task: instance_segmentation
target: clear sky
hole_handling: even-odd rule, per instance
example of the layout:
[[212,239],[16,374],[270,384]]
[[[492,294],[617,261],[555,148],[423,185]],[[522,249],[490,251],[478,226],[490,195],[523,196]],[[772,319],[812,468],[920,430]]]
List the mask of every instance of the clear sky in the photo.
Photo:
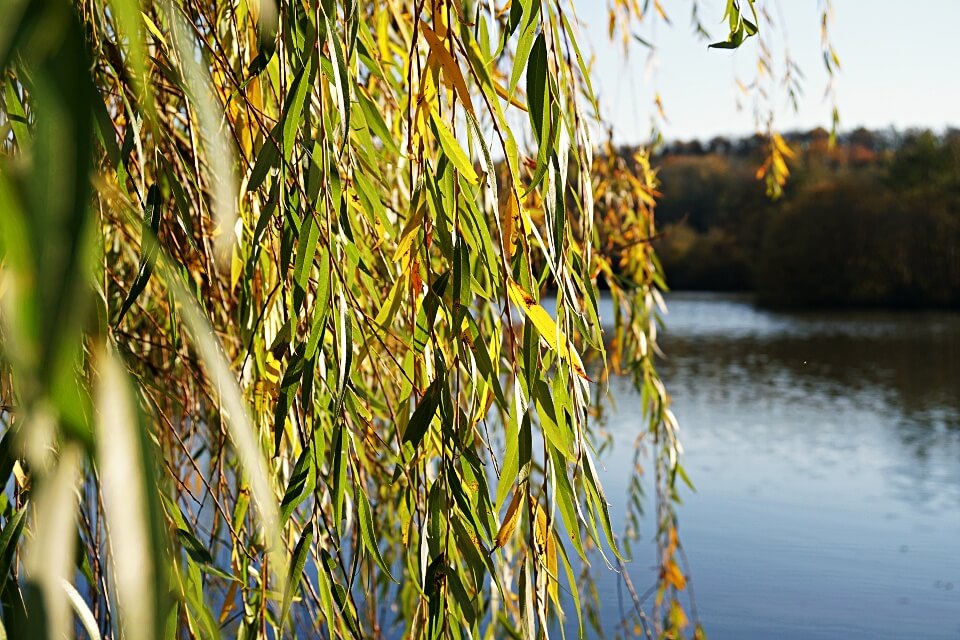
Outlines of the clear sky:
[[[756,77],[757,45],[755,37],[734,52],[707,48],[708,43],[697,39],[690,24],[690,0],[661,0],[673,25],[648,17],[635,32],[657,46],[651,61],[648,49],[633,41],[625,63],[621,44],[608,42],[606,0],[587,0],[577,3],[578,15],[586,25],[584,36],[595,54],[594,83],[605,109],[603,115],[614,125],[615,139],[620,144],[648,140],[655,93],[659,90],[669,122],[660,127],[666,139],[710,138],[715,135],[742,135],[754,132],[753,97],[741,96],[742,109],[738,111],[736,78],[748,84]],[[923,126],[938,129],[960,125],[960,0],[834,0],[833,41],[843,66],[836,82],[836,95],[843,131],[862,125],[871,128]],[[819,23],[821,13],[819,0],[758,0],[778,23],[768,37],[777,76],[771,96],[776,107],[778,130],[830,127],[832,105],[823,97],[828,77],[821,58]],[[792,112],[780,83],[784,69],[784,43],[805,74],[798,112]],[[700,0],[700,18],[716,41],[726,37],[721,20],[726,0]]]

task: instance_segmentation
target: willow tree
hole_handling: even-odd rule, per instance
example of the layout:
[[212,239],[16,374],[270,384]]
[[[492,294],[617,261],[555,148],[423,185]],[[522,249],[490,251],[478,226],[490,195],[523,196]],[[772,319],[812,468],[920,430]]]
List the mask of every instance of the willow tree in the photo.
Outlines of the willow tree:
[[[628,160],[595,150],[598,113],[572,3],[554,0],[496,3],[383,0],[377,3],[180,0],[5,0],[0,8],[0,295],[3,312],[0,370],[0,483],[0,592],[3,626],[11,637],[59,638],[78,632],[97,637],[540,637],[558,625],[583,631],[579,566],[621,566],[624,555],[596,469],[594,402],[602,401],[608,375],[628,373],[638,390],[655,479],[656,595],[636,619],[648,635],[696,633],[684,613],[674,501],[680,449],[669,398],[653,366],[663,278],[652,250],[656,180],[645,151]],[[728,2],[729,47],[758,32],[753,3]],[[623,29],[642,15],[636,2],[615,2],[610,18]],[[612,319],[598,313],[598,277],[608,283],[615,310]]]

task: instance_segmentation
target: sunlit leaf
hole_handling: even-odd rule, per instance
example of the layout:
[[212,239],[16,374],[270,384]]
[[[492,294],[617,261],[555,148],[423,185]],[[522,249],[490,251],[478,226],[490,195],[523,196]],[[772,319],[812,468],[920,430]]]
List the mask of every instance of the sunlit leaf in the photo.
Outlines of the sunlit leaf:
[[553,350],[557,352],[561,358],[567,361],[575,373],[584,380],[589,381],[578,353],[570,340],[560,329],[548,312],[534,300],[532,296],[521,288],[516,282],[511,280],[508,284],[508,292],[511,298],[531,321],[537,329],[541,336]]
[[523,503],[523,497],[524,493],[519,487],[514,493],[495,539],[496,547],[503,547],[508,543],[519,522],[521,512],[520,509]]

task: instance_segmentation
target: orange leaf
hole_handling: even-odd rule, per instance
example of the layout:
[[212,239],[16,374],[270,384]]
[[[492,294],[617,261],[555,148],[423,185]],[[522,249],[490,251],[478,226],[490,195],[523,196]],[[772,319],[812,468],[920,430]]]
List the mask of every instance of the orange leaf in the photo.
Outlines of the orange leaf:
[[540,554],[545,557],[545,567],[548,575],[546,581],[548,594],[556,601],[558,594],[557,569],[557,557],[556,542],[551,532],[548,528],[548,520],[545,510],[538,504],[536,508],[536,517],[535,540]]
[[509,505],[503,521],[497,533],[495,540],[495,548],[503,547],[509,540],[519,521],[521,499],[521,492],[519,488],[515,492]]
[[686,580],[680,569],[676,563],[670,560],[663,568],[662,572],[664,580],[671,586],[679,590],[685,589],[686,585]]
[[420,22],[421,30],[430,46],[432,52],[443,69],[445,81],[452,83],[453,87],[464,106],[472,115],[476,116],[469,91],[459,66],[451,54],[444,45],[439,35],[424,23]]

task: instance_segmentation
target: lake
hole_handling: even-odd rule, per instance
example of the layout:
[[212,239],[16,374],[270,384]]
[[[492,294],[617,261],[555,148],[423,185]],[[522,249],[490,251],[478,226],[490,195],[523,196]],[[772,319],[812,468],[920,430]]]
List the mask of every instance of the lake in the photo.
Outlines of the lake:
[[[946,313],[833,311],[780,313],[755,309],[748,298],[728,295],[678,293],[667,297],[669,313],[660,343],[667,358],[659,365],[680,423],[685,465],[698,491],[681,491],[680,532],[689,561],[698,614],[710,640],[768,638],[960,639],[960,315]],[[617,445],[603,457],[605,485],[610,502],[622,507],[638,422],[639,398],[623,379],[611,381],[610,390],[617,406],[605,426]],[[604,624],[612,634],[630,600],[614,575],[595,562]],[[629,570],[639,592],[653,584],[653,519],[648,515]]]

